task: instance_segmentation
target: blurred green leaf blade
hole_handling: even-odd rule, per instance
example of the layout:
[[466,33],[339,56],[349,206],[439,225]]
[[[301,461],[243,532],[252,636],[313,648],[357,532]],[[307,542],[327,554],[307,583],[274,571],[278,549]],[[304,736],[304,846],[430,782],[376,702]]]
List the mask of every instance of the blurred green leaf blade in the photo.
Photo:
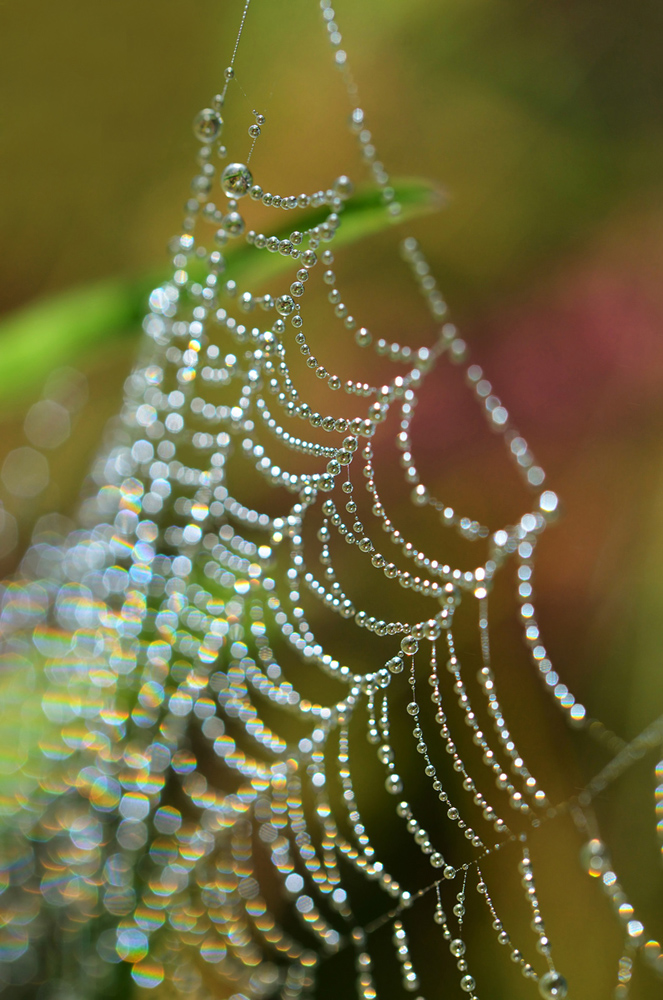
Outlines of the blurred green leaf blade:
[[[35,397],[49,372],[58,366],[80,364],[82,359],[89,362],[96,352],[113,344],[127,351],[134,351],[134,336],[141,324],[150,290],[166,279],[166,274],[141,277],[111,279],[64,293],[14,313],[0,322],[0,410],[14,409]],[[346,202],[335,246],[347,246],[403,222],[438,209],[442,200],[439,189],[429,182],[416,179],[394,181],[394,202],[401,207],[397,215],[390,214],[379,189],[362,189]],[[227,261],[227,275],[237,280],[250,280],[253,284],[279,275],[293,265],[293,260],[278,253],[259,252],[249,244],[242,243],[228,248],[224,255]],[[298,221],[302,229],[309,229],[325,221],[329,208],[324,207],[304,212]],[[188,272],[194,278],[203,265],[194,258]],[[290,227],[275,235],[280,239],[288,238]]]

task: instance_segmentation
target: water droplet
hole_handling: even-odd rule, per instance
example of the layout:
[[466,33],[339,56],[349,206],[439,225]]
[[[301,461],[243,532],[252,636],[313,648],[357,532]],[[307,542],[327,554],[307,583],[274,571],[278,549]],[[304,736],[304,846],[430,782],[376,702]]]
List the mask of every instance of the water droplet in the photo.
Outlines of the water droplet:
[[275,306],[278,313],[283,316],[287,316],[291,314],[295,307],[295,303],[292,297],[288,295],[282,295],[276,299]]
[[221,177],[221,185],[225,193],[234,197],[241,197],[246,195],[252,184],[252,175],[248,167],[240,163],[231,163],[226,166],[223,171]]
[[232,236],[238,236],[243,233],[245,226],[244,220],[240,214],[236,212],[229,212],[223,219],[222,225],[225,232]]
[[193,127],[194,133],[197,139],[204,143],[212,143],[219,135],[222,129],[223,124],[223,120],[216,110],[206,108],[199,112],[194,120]]
[[48,461],[41,453],[30,447],[20,447],[12,451],[6,456],[1,473],[2,481],[9,492],[18,497],[28,498],[37,496],[48,484],[50,476]]
[[56,448],[69,437],[71,425],[68,411],[59,403],[49,399],[37,401],[29,410],[24,423],[24,431],[31,444],[41,448]]
[[539,981],[539,994],[546,1000],[559,1000],[566,997],[568,992],[568,986],[564,977],[556,971],[550,971],[542,976]]

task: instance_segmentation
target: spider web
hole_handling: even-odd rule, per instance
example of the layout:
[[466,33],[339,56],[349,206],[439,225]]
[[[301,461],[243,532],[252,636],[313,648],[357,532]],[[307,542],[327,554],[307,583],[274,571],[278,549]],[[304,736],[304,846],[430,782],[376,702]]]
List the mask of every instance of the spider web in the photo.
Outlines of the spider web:
[[[660,719],[628,746],[590,717],[555,671],[541,635],[532,598],[536,547],[559,505],[531,451],[453,324],[423,252],[412,237],[402,239],[399,252],[438,329],[436,339],[413,349],[376,338],[349,311],[333,267],[356,188],[345,174],[306,194],[272,194],[225,147],[223,113],[237,91],[233,64],[249,6],[247,2],[222,93],[196,117],[197,169],[181,232],[170,244],[174,276],[151,294],[142,359],[129,379],[119,428],[92,470],[93,492],[82,504],[78,528],[65,537],[37,536],[2,603],[3,657],[6,670],[31,677],[39,660],[38,748],[32,747],[4,809],[0,949],[4,988],[19,997],[57,978],[81,996],[109,996],[128,970],[136,986],[175,994],[304,1000],[342,981],[331,961],[350,954],[357,997],[440,995],[418,970],[412,919],[425,910],[441,952],[448,953],[444,989],[474,999],[487,995],[474,969],[465,916],[492,926],[506,974],[520,972],[543,998],[566,997],[539,900],[530,845],[542,825],[568,813],[586,842],[582,864],[602,881],[624,936],[615,997],[626,998],[636,951],[661,973],[663,956],[630,906],[596,827],[591,801],[663,737]],[[533,501],[517,522],[493,531],[433,495],[415,465],[411,426],[427,377],[450,364],[510,456]],[[493,589],[515,571],[517,614],[534,671],[568,724],[597,738],[611,759],[581,793],[554,806],[527,762],[498,696],[499,670],[491,655],[489,605]],[[403,210],[367,127],[331,0],[321,0],[322,22],[350,101],[349,122],[381,209],[397,223]],[[410,526],[434,512],[442,525],[436,542],[457,536],[481,552],[469,569],[434,559],[395,524],[380,469],[389,453],[391,487],[395,454],[414,513]],[[336,335],[393,362],[399,374],[376,386],[331,374],[343,357],[324,356],[331,339],[309,335],[307,301],[323,300]],[[531,940],[513,943],[488,872],[497,854],[511,868],[531,923]],[[290,273],[273,295],[243,282],[226,247],[241,239],[254,259],[286,258]],[[246,231],[253,201],[273,209],[274,232]],[[456,635],[471,624],[480,668],[471,674]],[[373,574],[375,590],[357,593],[354,565]],[[255,112],[248,130],[255,144],[266,121]],[[382,962],[391,961],[393,983],[379,986]],[[362,635],[343,648],[335,637],[359,629]],[[280,212],[292,213],[283,236]]]

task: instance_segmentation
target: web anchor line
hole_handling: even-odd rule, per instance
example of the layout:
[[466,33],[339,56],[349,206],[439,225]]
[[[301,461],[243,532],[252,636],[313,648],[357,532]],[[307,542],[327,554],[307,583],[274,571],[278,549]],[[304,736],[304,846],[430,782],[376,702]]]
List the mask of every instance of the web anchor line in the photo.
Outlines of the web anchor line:
[[239,46],[251,0],[246,0],[246,2],[243,11],[239,28],[229,65],[234,67],[234,64],[237,52]]

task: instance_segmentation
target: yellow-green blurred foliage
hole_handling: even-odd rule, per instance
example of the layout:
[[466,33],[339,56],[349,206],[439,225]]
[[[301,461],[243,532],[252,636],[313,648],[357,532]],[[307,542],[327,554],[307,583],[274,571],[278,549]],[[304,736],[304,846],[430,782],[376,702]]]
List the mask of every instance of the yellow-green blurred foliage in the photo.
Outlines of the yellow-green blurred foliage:
[[[430,177],[449,195],[443,211],[415,224],[456,320],[528,439],[564,503],[565,515],[542,543],[540,593],[542,625],[559,673],[612,727],[629,737],[663,709],[663,673],[659,664],[663,622],[663,402],[663,204],[663,8],[658,0],[644,0],[636,7],[614,0],[337,0],[338,20],[380,154],[393,175]],[[164,268],[166,242],[177,230],[193,167],[192,117],[220,88],[243,5],[242,0],[115,0],[108,2],[7,0],[0,5],[3,259],[0,309],[7,314],[39,299],[110,276],[138,277]],[[360,177],[351,142],[343,130],[349,106],[330,61],[313,0],[253,0],[236,66],[244,109],[265,111],[268,120],[252,161],[265,189],[290,192],[328,184],[342,171]],[[62,373],[60,395],[73,419],[72,435],[49,452],[50,483],[33,497],[15,496],[5,467],[0,491],[4,511],[19,523],[17,545],[6,532],[0,553],[7,572],[15,565],[35,520],[52,508],[71,514],[88,463],[118,402],[139,338],[131,332],[111,343],[75,354],[65,363],[88,376],[87,403]],[[437,492],[495,524],[519,506],[503,460],[442,379],[423,405],[414,436]],[[608,998],[616,970],[601,948],[614,945],[600,893],[576,876],[576,837],[552,827],[543,834],[539,853],[556,852],[556,861],[544,873],[542,890],[553,902],[549,925],[578,1000]],[[651,775],[646,770],[623,781],[606,817],[615,855],[659,938],[663,931]],[[522,731],[536,732],[534,753],[545,770],[576,767],[580,783],[597,760],[576,758],[557,719],[538,704],[536,685],[508,666],[526,669],[507,619],[498,629],[507,701],[520,711]],[[398,291],[386,258],[372,243],[353,252],[346,276],[349,297],[364,302],[384,336],[398,340],[421,315]],[[0,459],[28,443],[23,420],[45,387],[30,385],[2,409]],[[633,996],[651,999],[656,984],[642,976]],[[490,1000],[509,996],[496,972]],[[570,882],[558,879],[560,859],[567,862]]]

